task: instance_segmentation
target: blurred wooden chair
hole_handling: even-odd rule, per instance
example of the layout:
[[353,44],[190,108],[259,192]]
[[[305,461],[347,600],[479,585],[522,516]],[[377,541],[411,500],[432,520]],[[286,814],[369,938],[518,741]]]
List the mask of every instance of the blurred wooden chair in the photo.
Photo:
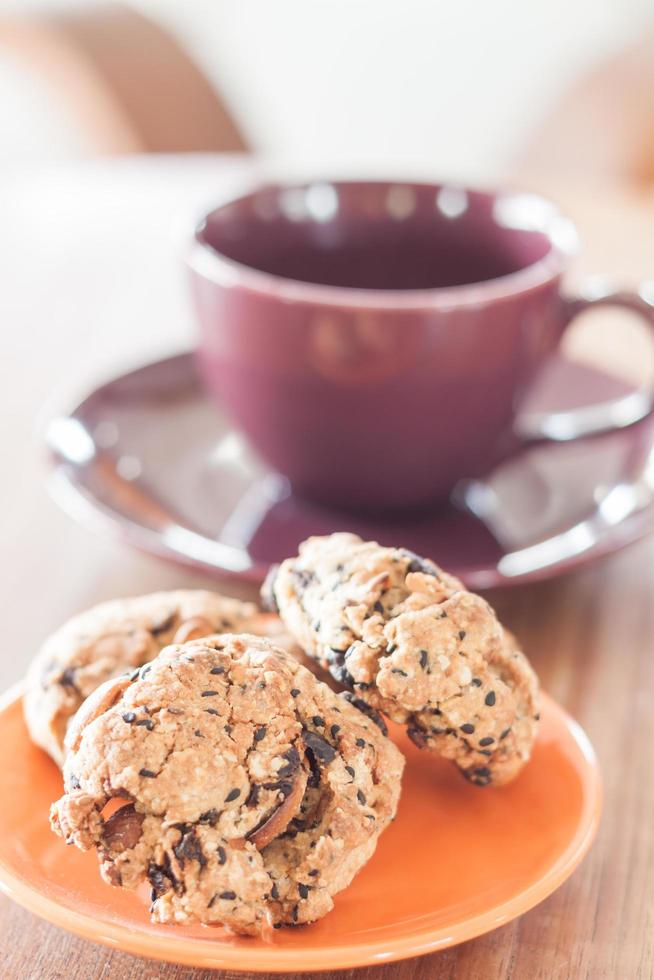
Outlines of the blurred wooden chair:
[[232,115],[194,62],[168,33],[135,11],[117,2],[52,12],[0,16],[0,45],[43,80],[51,94],[60,99],[77,126],[90,153],[106,154],[119,153],[199,151],[243,151],[249,149]]
[[531,135],[517,161],[518,173],[575,176],[583,179],[602,178],[616,180],[651,189],[654,185],[654,28],[645,31],[639,39],[614,56],[602,62],[591,72],[566,91]]

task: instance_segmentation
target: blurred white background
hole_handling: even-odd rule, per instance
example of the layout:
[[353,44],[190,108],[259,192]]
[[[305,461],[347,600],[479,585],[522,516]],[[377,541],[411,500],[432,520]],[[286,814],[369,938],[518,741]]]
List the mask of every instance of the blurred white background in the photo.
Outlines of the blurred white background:
[[[576,172],[551,185],[556,198],[588,237],[573,277],[606,269],[625,284],[652,273],[652,210],[643,206],[646,194],[654,206],[654,163],[633,134],[651,135],[654,112],[652,0],[457,0],[133,0],[130,8],[87,0],[75,6],[63,0],[0,0],[0,341],[0,431],[9,477],[1,485],[0,551],[15,603],[3,619],[5,647],[13,656],[0,659],[0,687],[15,679],[46,632],[69,614],[102,598],[172,586],[180,573],[143,558],[125,560],[125,550],[80,528],[45,501],[42,426],[52,412],[75,403],[102,378],[194,344],[195,330],[180,259],[183,245],[200,211],[255,177],[272,161],[276,167],[328,172],[400,173],[486,182],[517,172],[514,161],[557,99],[607,56],[627,51],[623,98],[612,99],[611,125],[602,125],[579,99],[574,124],[557,143],[547,133],[535,142],[537,163],[556,164],[571,132],[577,139],[568,161],[578,163]],[[594,320],[582,356],[625,372],[649,361],[610,320],[602,337]],[[619,177],[630,178],[629,158],[642,159],[643,189],[626,181],[598,186],[592,165],[599,157],[598,133],[613,147],[628,146],[619,122],[628,117],[635,152],[612,167]],[[216,90],[212,92],[200,74],[139,14],[158,22],[188,53]],[[633,70],[630,43],[642,39],[639,73]],[[220,153],[223,149],[252,150],[268,160]],[[231,126],[220,99],[229,107],[237,125]],[[59,556],[62,574],[53,574],[53,556]],[[608,102],[602,82],[599,105]]]
[[[500,0],[489,3],[472,0],[273,0],[133,0],[133,6],[171,31],[218,88],[254,149],[281,163],[323,170],[405,171],[484,180],[500,176],[550,104],[593,64],[637,37],[654,12],[651,0]],[[10,50],[0,44],[0,165],[11,167],[76,157],[85,152],[84,138],[44,80]],[[63,6],[48,1],[0,0],[0,16]],[[84,0],[84,9],[90,10],[97,0]]]

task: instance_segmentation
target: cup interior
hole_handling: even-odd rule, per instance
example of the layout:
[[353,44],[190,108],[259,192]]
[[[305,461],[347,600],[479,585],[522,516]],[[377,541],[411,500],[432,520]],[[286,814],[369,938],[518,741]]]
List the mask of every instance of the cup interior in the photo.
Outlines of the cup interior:
[[197,231],[197,241],[229,261],[282,279],[329,286],[374,290],[428,290],[461,286],[509,277],[545,259],[556,246],[556,232],[563,221],[550,203],[532,194],[474,192],[457,186],[383,182],[324,182],[296,185],[268,186],[221,206],[209,214]]

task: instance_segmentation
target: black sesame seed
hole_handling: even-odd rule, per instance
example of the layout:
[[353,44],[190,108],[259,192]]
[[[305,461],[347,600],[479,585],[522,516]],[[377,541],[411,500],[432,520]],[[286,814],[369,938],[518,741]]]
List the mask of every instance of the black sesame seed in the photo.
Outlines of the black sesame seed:
[[364,794],[361,790],[357,790],[357,798],[358,802],[362,805],[366,805],[366,798]]
[[134,711],[130,711],[123,714],[122,717],[123,721],[130,724],[135,721],[136,715]]
[[295,698],[300,694],[300,690],[295,688],[292,688],[290,694],[291,692],[291,696]]
[[309,894],[309,886],[300,882],[298,885],[298,892],[301,899],[306,900]]
[[204,709],[206,714],[207,713],[211,715],[218,716],[219,716],[219,712],[214,708],[207,708],[209,709]]
[[480,678],[476,677],[472,678],[472,684],[477,687],[481,687],[482,686],[482,682]]
[[347,773],[353,778],[355,777],[355,772],[354,768],[346,764],[345,768]]
[[299,909],[297,905],[296,904],[293,908],[292,913],[292,918],[294,923],[296,923],[298,919]]
[[135,722],[136,726],[141,726],[146,727],[147,731],[152,731],[154,727],[154,724],[152,720],[148,718],[149,719],[142,719]]
[[232,727],[230,724],[226,724],[224,730],[227,735],[230,735],[232,731]]
[[406,677],[408,676],[406,672],[398,668],[392,668],[391,673],[400,675]]
[[487,746],[493,744],[494,740],[494,738],[489,736],[490,737],[485,737],[480,740],[479,745],[482,746]]
[[236,900],[236,893],[233,891],[224,891],[219,894],[219,898],[225,900]]
[[239,797],[240,793],[241,792],[239,788],[234,788],[229,792],[225,798],[225,802],[231,802],[235,800]]
[[473,774],[481,778],[490,778],[492,772],[486,767],[482,767],[473,769]]
[[330,727],[330,731],[332,738],[336,738],[340,730],[340,726],[336,724],[334,724]]
[[377,613],[383,614],[384,610],[384,609],[383,605],[379,600],[375,602],[373,607],[374,611],[379,612]]
[[219,865],[224,865],[226,862],[226,853],[223,847],[219,845],[217,848],[218,861]]
[[212,824],[216,822],[220,814],[218,810],[213,808],[204,812],[199,816],[198,821],[200,823]]
[[414,553],[407,549],[401,549],[401,553],[405,558],[409,559],[409,563],[407,567],[407,573],[420,572],[427,575],[438,578],[437,570],[434,564],[430,560],[422,558]]
[[214,690],[206,690],[202,692],[201,693],[201,697],[210,697],[218,695],[219,692]]
[[213,675],[220,675],[224,673],[225,673],[225,667],[221,666],[216,666],[212,668],[211,667],[210,674]]
[[278,888],[276,883],[273,884],[273,885],[270,893],[272,898],[276,900],[279,899],[279,893]]
[[355,743],[357,747],[364,748],[366,744],[365,739],[361,738],[357,738]]
[[496,696],[494,691],[489,691],[485,698],[485,704],[488,706],[493,706],[496,701]]
[[273,929],[281,929],[282,927],[282,923],[280,922],[275,922],[277,923],[273,923]]
[[461,730],[466,734],[470,734],[474,733],[475,729],[474,725],[470,723],[466,723],[460,726]]
[[196,737],[199,737],[204,738],[204,736],[200,730],[198,729],[196,729],[194,733]]
[[140,776],[146,778],[156,778],[157,774],[149,769],[142,768],[138,771]]
[[320,716],[317,715],[312,717],[312,721],[315,726],[318,727],[324,727],[325,721],[324,723],[324,719]]
[[309,871],[308,872],[308,876],[315,877],[319,875],[320,873],[319,869],[313,869]]
[[420,665],[422,669],[426,669],[428,662],[428,651],[423,648],[420,652]]
[[257,742],[261,741],[265,737],[267,730],[266,725],[260,727],[255,731],[254,736],[254,741]]
[[463,641],[466,635],[466,631],[465,630],[461,630],[458,634],[460,640]]

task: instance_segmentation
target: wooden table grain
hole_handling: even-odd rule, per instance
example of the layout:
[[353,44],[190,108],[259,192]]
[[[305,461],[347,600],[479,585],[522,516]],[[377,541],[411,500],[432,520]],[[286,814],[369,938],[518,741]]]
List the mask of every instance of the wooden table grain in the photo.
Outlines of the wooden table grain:
[[[33,437],[34,418],[44,399],[69,397],[116,367],[184,346],[191,338],[188,314],[175,251],[175,228],[205,201],[242,178],[238,165],[211,158],[125,161],[52,171],[5,181],[0,193],[0,258],[5,274],[0,295],[2,434],[6,464],[1,482],[0,537],[3,610],[0,679],[3,687],[19,677],[40,640],[71,612],[111,596],[210,582],[93,536],[60,513],[45,493],[38,440]],[[581,722],[594,744],[603,770],[605,806],[598,838],[589,856],[568,882],[541,905],[496,932],[431,956],[387,966],[328,974],[331,980],[492,980],[652,980],[654,972],[654,538],[565,579],[489,595],[505,622],[520,636],[547,690]],[[72,937],[0,897],[0,977],[12,980],[196,980],[244,976],[230,971],[218,973],[146,961]],[[654,201],[612,188],[548,187],[580,224],[587,245],[574,275],[593,269],[611,272],[624,283],[654,272]],[[644,341],[616,330],[614,320],[588,325],[571,344],[574,352],[638,377],[648,359]]]

